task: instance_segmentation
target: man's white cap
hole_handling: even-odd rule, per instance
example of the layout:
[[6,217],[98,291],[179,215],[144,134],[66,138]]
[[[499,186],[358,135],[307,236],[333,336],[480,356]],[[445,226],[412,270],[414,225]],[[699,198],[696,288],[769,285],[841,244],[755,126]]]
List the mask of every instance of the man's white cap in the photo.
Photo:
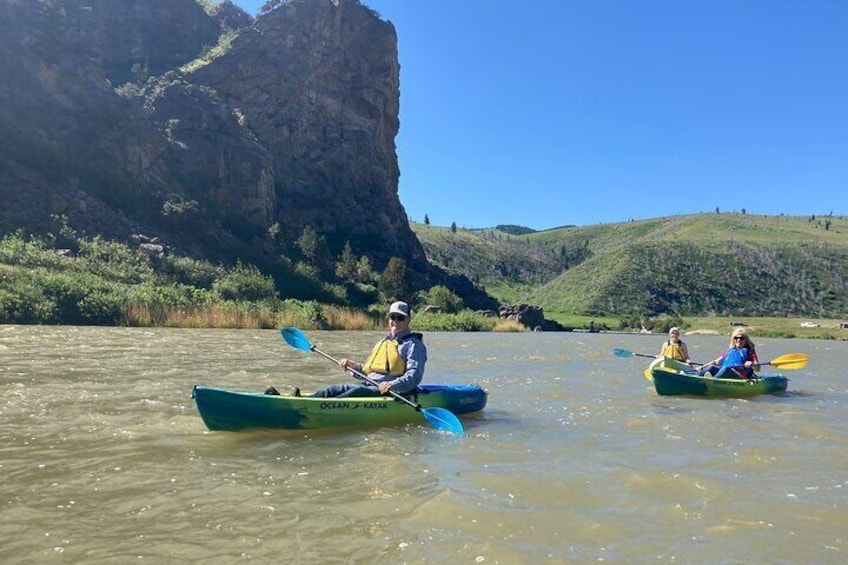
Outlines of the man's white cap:
[[400,314],[408,318],[410,317],[410,311],[409,306],[406,302],[400,301],[392,303],[389,310],[389,314]]

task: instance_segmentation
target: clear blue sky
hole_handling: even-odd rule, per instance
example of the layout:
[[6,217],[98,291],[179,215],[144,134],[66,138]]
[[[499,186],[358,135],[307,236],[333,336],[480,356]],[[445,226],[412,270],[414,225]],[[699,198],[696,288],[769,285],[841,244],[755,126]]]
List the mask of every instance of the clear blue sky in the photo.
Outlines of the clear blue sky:
[[[421,222],[426,214],[434,225],[476,228],[515,223],[537,229],[614,222],[688,213],[743,210],[760,214],[848,214],[848,0],[650,0],[362,0],[397,27],[401,68],[401,127],[396,143],[401,171],[399,196],[411,220]],[[233,0],[254,14],[265,0]]]

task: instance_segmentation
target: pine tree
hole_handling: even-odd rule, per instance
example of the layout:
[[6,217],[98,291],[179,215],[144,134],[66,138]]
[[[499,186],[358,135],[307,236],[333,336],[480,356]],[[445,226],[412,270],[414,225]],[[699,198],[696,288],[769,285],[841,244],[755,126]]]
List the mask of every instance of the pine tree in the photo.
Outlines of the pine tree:
[[403,300],[410,292],[406,263],[403,259],[397,257],[393,257],[389,260],[386,268],[380,277],[378,284],[378,288],[384,299],[388,302],[399,300]]
[[351,244],[347,240],[336,264],[336,275],[341,279],[351,281],[355,280],[357,273],[357,261],[352,251]]

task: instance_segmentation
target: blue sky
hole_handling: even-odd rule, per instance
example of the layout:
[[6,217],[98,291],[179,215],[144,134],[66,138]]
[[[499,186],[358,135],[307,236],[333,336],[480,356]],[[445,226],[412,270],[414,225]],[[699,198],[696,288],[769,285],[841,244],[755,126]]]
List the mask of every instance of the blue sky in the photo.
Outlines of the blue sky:
[[[421,222],[426,214],[433,225],[479,228],[512,223],[542,229],[566,225],[586,225],[719,210],[766,214],[848,214],[848,0],[653,0],[646,2],[622,0],[362,0],[397,27],[401,68],[401,128],[396,142],[401,173],[399,195],[411,220]],[[254,14],[265,0],[233,0]]]

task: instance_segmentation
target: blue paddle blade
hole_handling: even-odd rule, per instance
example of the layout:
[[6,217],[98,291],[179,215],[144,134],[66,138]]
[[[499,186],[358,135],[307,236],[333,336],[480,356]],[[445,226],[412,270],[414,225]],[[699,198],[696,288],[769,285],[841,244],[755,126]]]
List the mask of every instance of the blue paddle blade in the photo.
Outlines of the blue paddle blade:
[[287,327],[281,330],[281,335],[286,342],[293,347],[302,351],[310,352],[312,347],[305,335],[298,329],[294,327]]
[[464,430],[462,424],[456,416],[448,410],[442,408],[434,407],[432,408],[424,408],[421,410],[425,418],[430,425],[436,429],[442,431],[446,431],[458,435],[464,435]]
[[632,357],[634,356],[633,352],[625,349],[614,348],[612,353],[616,356],[621,357]]

